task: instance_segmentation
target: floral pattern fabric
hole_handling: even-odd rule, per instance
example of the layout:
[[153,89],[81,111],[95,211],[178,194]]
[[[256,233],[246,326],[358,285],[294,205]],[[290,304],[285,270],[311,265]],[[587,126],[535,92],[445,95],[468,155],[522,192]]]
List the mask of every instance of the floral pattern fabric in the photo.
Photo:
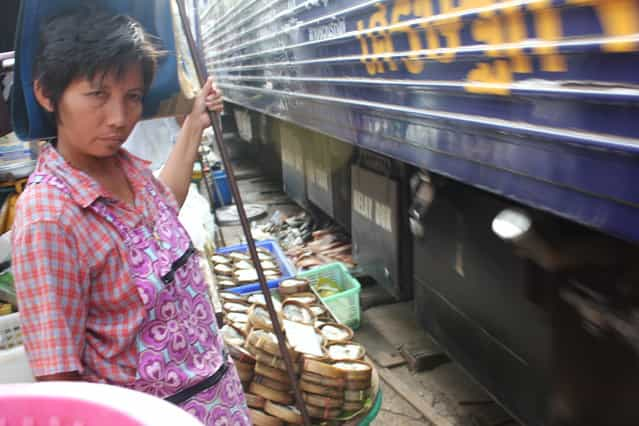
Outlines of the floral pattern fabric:
[[[206,294],[207,288],[201,272],[197,255],[193,251],[188,235],[177,219],[177,212],[164,202],[150,182],[145,189],[154,197],[159,213],[156,222],[151,226],[143,224],[134,229],[130,228],[113,213],[107,203],[98,200],[89,206],[115,228],[128,249],[128,259],[132,277],[147,314],[136,339],[137,365],[136,380],[129,387],[161,398],[165,398],[197,384],[211,376],[227,361],[231,366],[218,383],[184,402],[180,405],[208,426],[232,425],[237,426],[251,425],[240,380],[230,357],[226,355],[222,338],[218,332],[214,312]],[[65,191],[65,183],[51,175],[33,175],[30,183],[47,183]]]

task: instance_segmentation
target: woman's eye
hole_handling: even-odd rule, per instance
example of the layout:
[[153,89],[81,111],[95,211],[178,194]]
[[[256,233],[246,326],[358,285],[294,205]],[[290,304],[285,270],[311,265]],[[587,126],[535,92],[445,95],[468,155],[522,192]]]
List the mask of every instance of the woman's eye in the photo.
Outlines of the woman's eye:
[[97,98],[104,98],[106,95],[107,94],[103,91],[95,91],[89,93],[89,96]]
[[142,102],[143,97],[141,95],[137,94],[130,94],[129,97],[129,99],[135,102]]

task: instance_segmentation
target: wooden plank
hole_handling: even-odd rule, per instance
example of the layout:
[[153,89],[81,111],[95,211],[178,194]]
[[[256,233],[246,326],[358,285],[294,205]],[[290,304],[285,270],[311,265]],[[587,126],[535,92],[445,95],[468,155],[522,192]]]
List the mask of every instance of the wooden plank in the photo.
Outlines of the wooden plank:
[[407,362],[401,354],[394,352],[395,353],[385,352],[377,352],[369,354],[374,361],[382,367],[387,368],[392,368],[407,364]]
[[406,361],[410,370],[414,372],[419,372],[427,370],[431,370],[445,363],[450,362],[450,358],[443,352],[435,348],[431,345],[424,345],[421,343],[405,344],[400,346],[400,354]]
[[442,416],[430,400],[422,396],[424,392],[415,392],[419,387],[411,380],[407,381],[402,377],[398,376],[394,371],[387,368],[379,367],[378,370],[379,375],[386,384],[392,388],[405,399],[427,419],[438,426],[458,426],[458,423],[453,416]]
[[356,340],[365,346],[369,357],[374,361],[381,379],[394,390],[429,421],[438,426],[457,426],[462,423],[461,418],[456,413],[454,404],[449,401],[441,401],[441,398],[421,383],[420,377],[410,372],[406,366],[399,366],[391,368],[384,367],[376,360],[385,356],[381,354],[397,353],[397,349],[373,326],[373,321],[362,323],[361,328],[356,331]]

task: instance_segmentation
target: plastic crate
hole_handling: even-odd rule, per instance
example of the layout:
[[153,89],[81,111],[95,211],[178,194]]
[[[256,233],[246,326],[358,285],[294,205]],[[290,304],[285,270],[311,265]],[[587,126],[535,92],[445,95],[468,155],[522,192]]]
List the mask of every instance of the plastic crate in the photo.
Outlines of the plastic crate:
[[[295,268],[279,246],[276,241],[272,240],[256,241],[256,247],[261,247],[266,249],[270,252],[274,254],[282,275],[279,279],[270,281],[267,282],[269,288],[277,288],[280,282],[294,276],[296,272]],[[256,282],[232,288],[225,290],[241,294],[253,292],[260,290],[260,286],[259,282]],[[219,254],[226,254],[232,252],[248,252],[248,247],[245,243],[239,245],[229,246],[215,250]]]
[[349,273],[346,267],[341,263],[332,263],[298,274],[297,276],[308,280],[313,284],[317,284],[321,278],[327,278],[332,280],[338,284],[342,289],[340,293],[330,296],[321,298],[339,322],[349,326],[353,329],[359,328],[360,324],[360,297],[361,286],[359,282],[353,277]]
[[27,383],[36,382],[29,363],[29,362],[24,345],[20,345],[7,350],[0,350],[0,385],[4,384]]
[[[232,203],[232,196],[229,185],[227,176],[224,170],[221,170],[213,172],[213,176],[212,189],[214,193],[214,207],[220,207],[228,205]],[[219,192],[216,190],[214,185],[217,185]]]
[[184,409],[154,396],[122,387],[103,384],[76,382],[39,382],[41,383],[0,385],[0,425],[47,425],[70,426],[82,425],[93,426],[143,426],[147,425],[162,426],[202,426],[202,423]]
[[0,350],[9,349],[18,346],[22,344],[22,335],[20,327],[20,322],[19,313],[14,313],[0,317]]

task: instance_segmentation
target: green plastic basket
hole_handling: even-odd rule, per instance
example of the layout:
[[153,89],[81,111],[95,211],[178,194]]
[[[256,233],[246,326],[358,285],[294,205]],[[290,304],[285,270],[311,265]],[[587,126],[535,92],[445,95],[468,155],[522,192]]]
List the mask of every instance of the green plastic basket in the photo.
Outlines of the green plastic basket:
[[309,280],[313,284],[317,284],[321,278],[327,278],[337,283],[342,290],[340,293],[330,296],[321,298],[339,322],[349,326],[353,329],[359,328],[360,324],[360,295],[361,287],[359,282],[353,277],[349,273],[346,267],[341,263],[332,263],[300,273],[296,276]]

